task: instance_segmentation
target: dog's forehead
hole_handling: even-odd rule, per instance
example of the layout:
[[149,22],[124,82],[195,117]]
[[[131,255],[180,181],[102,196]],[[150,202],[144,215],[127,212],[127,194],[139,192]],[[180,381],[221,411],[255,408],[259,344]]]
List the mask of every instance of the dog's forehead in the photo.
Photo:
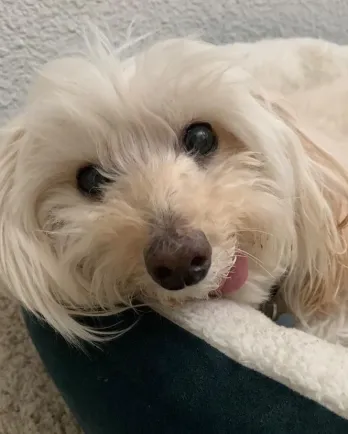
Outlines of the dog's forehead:
[[146,118],[148,114],[155,115],[159,119],[167,121],[174,129],[195,118],[209,117],[211,112],[215,111],[210,109],[214,105],[212,97],[215,96],[215,101],[219,101],[216,89],[224,84],[220,77],[228,70],[231,61],[226,56],[226,50],[207,44],[184,40],[175,40],[158,44],[122,62],[119,70],[120,74],[112,78],[115,91],[118,95],[122,95],[121,102],[123,113],[129,115],[129,118]]
[[[129,58],[121,59],[111,54],[98,54],[89,58],[67,58],[51,62],[46,66],[30,92],[31,100],[37,100],[40,108],[46,97],[50,103],[52,98],[58,104],[62,104],[64,109],[70,109],[69,115],[72,115],[72,105],[81,112],[86,112],[90,107],[91,113],[109,120],[144,120],[149,113],[154,114],[160,119],[180,124],[187,118],[205,116],[201,112],[208,109],[217,99],[217,89],[224,85],[222,77],[233,66],[227,49],[198,41],[183,39],[175,39],[158,43]],[[232,80],[239,81],[235,76]]]
[[[223,121],[230,116],[230,100],[226,99],[230,89],[226,88],[239,80],[239,75],[226,73],[232,65],[225,49],[200,42],[184,40],[174,40],[156,44],[139,54],[123,60],[111,55],[90,58],[70,58],[52,62],[45,69],[31,92],[32,110],[28,110],[27,123],[29,128],[34,136],[40,137],[40,143],[45,143],[57,149],[62,158],[92,159],[97,148],[111,147],[117,150],[121,145],[126,155],[127,147],[134,153],[137,148],[142,149],[160,145],[163,149],[172,147],[174,138],[192,121],[218,122],[223,125]],[[72,155],[75,148],[79,155]],[[42,141],[42,137],[48,140]]]
[[147,49],[122,62],[122,73],[129,81],[130,87],[130,91],[145,92],[149,90],[155,95],[159,95],[166,96],[166,91],[180,91],[180,85],[190,82],[191,84],[196,83],[212,74],[215,69],[218,74],[220,68],[226,68],[230,60],[226,55],[226,50],[209,44],[196,41],[176,39],[158,43]]

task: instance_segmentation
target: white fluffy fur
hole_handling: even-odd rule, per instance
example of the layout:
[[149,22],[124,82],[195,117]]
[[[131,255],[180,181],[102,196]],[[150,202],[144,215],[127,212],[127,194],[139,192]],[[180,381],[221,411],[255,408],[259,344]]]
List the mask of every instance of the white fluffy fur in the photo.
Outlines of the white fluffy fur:
[[[348,149],[344,141],[348,128],[348,86],[344,78],[326,86],[333,76],[348,72],[348,60],[331,72],[327,67],[314,89],[309,87],[308,66],[319,54],[313,41],[304,40],[297,50],[287,52],[298,67],[287,71],[286,60],[280,60],[286,51],[287,41],[275,41],[268,60],[254,58],[252,68],[240,44],[219,47],[185,38],[158,43],[133,58],[123,59],[115,55],[105,41],[99,40],[90,56],[57,60],[47,65],[32,88],[26,106],[1,132],[0,167],[0,227],[1,233],[0,274],[4,287],[28,309],[42,316],[68,339],[99,340],[103,333],[81,325],[72,316],[101,311],[108,314],[132,305],[133,297],[141,295],[147,302],[180,303],[193,298],[207,299],[210,291],[216,289],[234,262],[236,253],[242,250],[250,257],[249,280],[234,296],[237,301],[257,307],[269,297],[270,287],[286,272],[282,291],[289,307],[298,318],[299,326],[331,341],[348,343],[348,320],[347,259],[345,229],[348,195]],[[204,282],[173,294],[157,286],[146,272],[143,256],[150,234],[169,215],[178,216],[206,234],[213,248],[212,266]],[[210,121],[219,135],[219,150],[203,170],[192,158],[178,151],[181,131],[193,120]],[[114,182],[106,187],[103,201],[98,203],[82,197],[76,187],[76,170],[88,162],[98,163]],[[333,52],[342,48],[328,44],[327,49]]]

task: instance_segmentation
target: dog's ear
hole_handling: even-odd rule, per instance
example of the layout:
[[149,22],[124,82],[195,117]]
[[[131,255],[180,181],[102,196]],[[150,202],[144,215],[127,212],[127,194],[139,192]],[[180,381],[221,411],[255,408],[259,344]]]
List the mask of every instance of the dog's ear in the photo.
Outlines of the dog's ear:
[[272,104],[272,108],[277,116],[281,118],[298,137],[300,145],[298,149],[294,148],[292,154],[296,187],[296,196],[294,200],[294,215],[297,237],[294,241],[293,262],[285,283],[285,294],[286,300],[291,309],[298,314],[303,321],[318,313],[328,313],[340,300],[339,288],[346,268],[346,243],[344,232],[348,222],[347,209],[344,205],[348,203],[348,171],[328,152],[330,148],[329,139],[316,131],[312,131],[298,119],[282,104]]
[[18,301],[28,310],[38,316],[42,316],[47,322],[69,340],[80,338],[88,340],[92,339],[90,331],[77,323],[59,301],[59,294],[53,292],[57,271],[57,262],[46,235],[40,226],[36,213],[37,206],[34,188],[23,188],[31,184],[35,186],[35,181],[31,179],[33,173],[26,172],[22,154],[23,149],[30,147],[30,136],[27,132],[23,118],[19,117],[0,130],[0,232],[1,236],[0,245],[0,274],[1,288]]

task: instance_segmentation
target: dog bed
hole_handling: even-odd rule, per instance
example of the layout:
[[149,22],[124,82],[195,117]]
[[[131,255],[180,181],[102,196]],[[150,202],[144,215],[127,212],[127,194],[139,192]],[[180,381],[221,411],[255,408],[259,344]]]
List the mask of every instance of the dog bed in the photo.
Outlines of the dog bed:
[[340,415],[348,419],[348,349],[325,342],[308,334],[295,329],[282,327],[274,323],[263,314],[251,308],[243,307],[237,305],[231,301],[224,300],[210,303],[195,303],[171,312],[168,316],[174,321],[211,345],[230,358],[237,361],[246,366],[280,382],[303,395],[314,400]]
[[[121,321],[123,327],[136,323],[125,335],[98,348],[86,344],[82,350],[70,346],[48,326],[26,313],[25,317],[30,334],[46,367],[82,428],[85,434],[226,434],[237,433],[260,434],[318,434],[343,434],[348,432],[348,421],[338,416],[312,400],[307,399],[287,387],[232,360],[231,353],[244,364],[252,365],[251,359],[260,371],[267,365],[268,373],[284,372],[277,377],[297,377],[296,372],[289,368],[284,369],[288,355],[294,353],[293,361],[299,360],[301,365],[298,373],[310,375],[310,368],[303,368],[308,359],[298,357],[299,353],[309,352],[314,347],[301,347],[301,342],[293,344],[282,353],[282,348],[289,343],[279,335],[271,344],[262,345],[268,341],[264,328],[258,329],[256,321],[250,331],[244,320],[252,320],[231,306],[219,312],[217,305],[210,309],[202,311],[197,307],[187,310],[182,323],[201,331],[206,340],[214,341],[217,349],[152,311],[143,312],[139,315],[130,311],[118,317],[94,319],[98,326],[109,326]],[[240,331],[231,335],[223,324],[241,327]],[[321,381],[332,384],[324,374],[330,370],[324,367]],[[236,321],[232,324],[224,314],[234,313]],[[321,392],[335,394],[330,387],[324,387]],[[316,383],[315,375],[311,374],[311,383]],[[219,319],[214,316],[221,313],[222,327]],[[316,363],[318,375],[320,364],[318,359]],[[248,338],[251,331],[255,340]],[[272,360],[277,361],[271,370]]]
[[[87,433],[126,433],[149,432],[153,433],[190,432],[214,433],[249,432],[261,433],[348,432],[348,349],[328,343],[295,329],[278,326],[259,311],[226,300],[190,303],[180,308],[159,310],[166,320],[153,313],[143,317],[135,327],[121,338],[105,346],[104,352],[93,349],[90,358],[67,345],[46,326],[27,316],[28,325],[35,343],[49,371]],[[302,87],[311,87],[328,82],[348,73],[348,48],[313,39],[264,41],[254,44],[236,44],[232,49],[234,61],[249,70],[262,84],[271,90],[287,93]]]

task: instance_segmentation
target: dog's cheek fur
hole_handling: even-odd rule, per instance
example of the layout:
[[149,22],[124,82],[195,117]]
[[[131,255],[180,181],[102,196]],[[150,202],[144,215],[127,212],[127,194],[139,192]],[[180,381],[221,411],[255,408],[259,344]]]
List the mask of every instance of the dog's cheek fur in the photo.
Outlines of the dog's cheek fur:
[[[1,234],[0,253],[0,262],[1,288],[17,300],[25,307],[38,316],[42,316],[56,329],[68,339],[75,342],[77,338],[89,340],[94,336],[98,339],[90,329],[79,325],[71,316],[68,309],[62,306],[62,295],[55,286],[59,273],[56,258],[47,237],[42,231],[38,224],[36,212],[37,201],[35,195],[27,197],[26,192],[22,192],[17,183],[18,179],[25,180],[23,173],[24,167],[18,163],[20,159],[19,155],[22,148],[29,145],[27,133],[23,128],[23,119],[17,118],[1,131],[0,168],[0,209],[0,230]],[[70,287],[67,275],[66,290]],[[29,179],[32,174],[28,174]]]

